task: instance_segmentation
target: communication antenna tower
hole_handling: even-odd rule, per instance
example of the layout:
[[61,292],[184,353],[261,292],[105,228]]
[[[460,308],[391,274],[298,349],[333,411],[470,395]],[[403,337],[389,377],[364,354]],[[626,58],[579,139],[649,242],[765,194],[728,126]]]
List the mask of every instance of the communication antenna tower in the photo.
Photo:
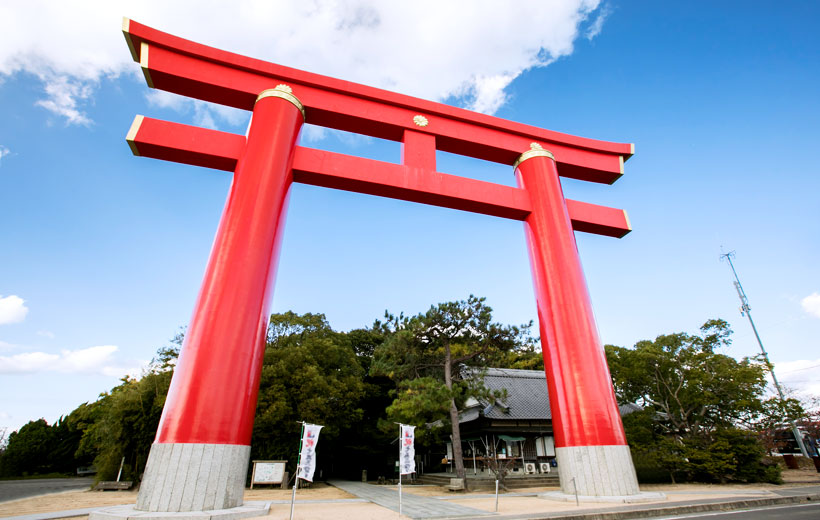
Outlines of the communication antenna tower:
[[[781,402],[785,402],[785,395],[779,382],[775,375],[774,368],[764,347],[751,315],[751,308],[744,290],[741,284],[733,264],[732,259],[735,255],[735,251],[731,251],[720,255],[721,260],[726,259],[731,267],[735,279],[734,284],[741,302],[740,310],[741,316],[747,317],[750,323],[762,353],[765,364],[770,373],[775,386],[778,392]],[[793,434],[804,457],[808,457],[807,451],[804,445],[802,437],[794,421],[790,421],[791,423]]]

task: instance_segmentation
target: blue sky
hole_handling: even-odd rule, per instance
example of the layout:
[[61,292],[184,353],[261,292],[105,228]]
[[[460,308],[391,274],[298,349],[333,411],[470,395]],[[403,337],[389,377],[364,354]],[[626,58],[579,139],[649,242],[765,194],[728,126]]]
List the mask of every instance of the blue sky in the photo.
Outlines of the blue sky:
[[[623,178],[611,186],[564,180],[566,197],[627,209],[635,231],[620,240],[578,233],[578,243],[603,341],[623,345],[675,331],[695,332],[707,318],[725,318],[736,332],[728,354],[739,357],[759,352],[751,328],[740,315],[728,265],[718,260],[722,248],[738,252],[735,261],[764,342],[783,382],[807,394],[820,395],[820,203],[820,170],[815,156],[820,135],[820,8],[816,3],[604,1],[524,3],[503,13],[497,2],[478,3],[466,14],[457,2],[397,4],[363,2],[307,3],[313,11],[281,4],[279,14],[248,7],[235,16],[213,4],[188,17],[185,4],[104,2],[79,13],[49,2],[0,7],[0,427],[16,428],[42,416],[50,422],[117,384],[118,378],[141,368],[189,319],[229,184],[230,174],[132,156],[124,138],[135,114],[243,133],[247,115],[149,91],[119,31],[122,16],[195,41],[309,70],[488,112],[507,119],[586,137],[637,144]],[[368,325],[386,310],[417,313],[440,301],[486,296],[499,321],[518,324],[536,318],[522,223],[308,186],[293,186],[272,311],[323,312],[338,331]],[[399,144],[309,128],[301,138],[309,146],[398,162]],[[512,168],[440,154],[438,170],[513,185]]]

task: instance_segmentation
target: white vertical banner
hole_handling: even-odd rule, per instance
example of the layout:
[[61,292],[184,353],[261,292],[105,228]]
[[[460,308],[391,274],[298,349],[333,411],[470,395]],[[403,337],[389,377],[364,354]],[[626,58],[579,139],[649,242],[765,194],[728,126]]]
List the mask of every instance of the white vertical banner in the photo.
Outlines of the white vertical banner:
[[316,465],[316,456],[315,451],[320,431],[323,426],[305,423],[302,440],[300,463],[297,473],[297,478],[313,482],[312,480]]
[[415,473],[415,460],[414,437],[414,432],[415,426],[401,424],[400,451],[400,474],[403,475]]

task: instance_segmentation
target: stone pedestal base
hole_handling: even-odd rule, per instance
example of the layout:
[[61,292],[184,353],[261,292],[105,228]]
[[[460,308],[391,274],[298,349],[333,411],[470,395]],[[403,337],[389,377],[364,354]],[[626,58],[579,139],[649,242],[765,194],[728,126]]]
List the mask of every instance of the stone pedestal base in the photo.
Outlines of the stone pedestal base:
[[640,493],[629,447],[625,445],[606,446],[561,447],[556,449],[562,494],[572,497],[573,501],[576,495],[587,497],[619,497],[634,496]]
[[150,512],[137,510],[133,505],[114,506],[93,512],[89,515],[89,520],[235,520],[269,515],[270,503],[250,501],[241,506],[228,509],[202,511],[172,512]]
[[151,448],[135,510],[146,512],[196,512],[232,509],[242,505],[245,482],[250,453],[250,446],[234,445],[181,443],[154,443]]

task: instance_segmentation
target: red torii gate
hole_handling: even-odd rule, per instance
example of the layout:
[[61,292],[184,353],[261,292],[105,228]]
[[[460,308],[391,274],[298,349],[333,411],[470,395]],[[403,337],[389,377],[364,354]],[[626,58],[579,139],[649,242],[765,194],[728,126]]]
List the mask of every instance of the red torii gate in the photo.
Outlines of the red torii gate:
[[[621,238],[631,230],[625,211],[564,199],[558,175],[610,185],[623,174],[623,164],[634,152],[633,145],[593,140],[541,129],[449,106],[273,64],[202,45],[124,19],[123,31],[134,60],[141,64],[148,86],[194,98],[252,111],[252,121],[245,136],[137,116],[126,138],[134,154],[234,172],[233,181],[149,459],[136,507],[140,510],[174,512],[224,509],[241,506],[273,284],[289,187],[294,182],[394,198],[524,221],[532,267],[562,491],[582,495],[617,496],[638,494],[637,483],[577,251],[573,230]],[[303,122],[402,142],[401,165],[298,146],[298,135]],[[520,187],[516,188],[436,172],[436,149],[513,166]]]

